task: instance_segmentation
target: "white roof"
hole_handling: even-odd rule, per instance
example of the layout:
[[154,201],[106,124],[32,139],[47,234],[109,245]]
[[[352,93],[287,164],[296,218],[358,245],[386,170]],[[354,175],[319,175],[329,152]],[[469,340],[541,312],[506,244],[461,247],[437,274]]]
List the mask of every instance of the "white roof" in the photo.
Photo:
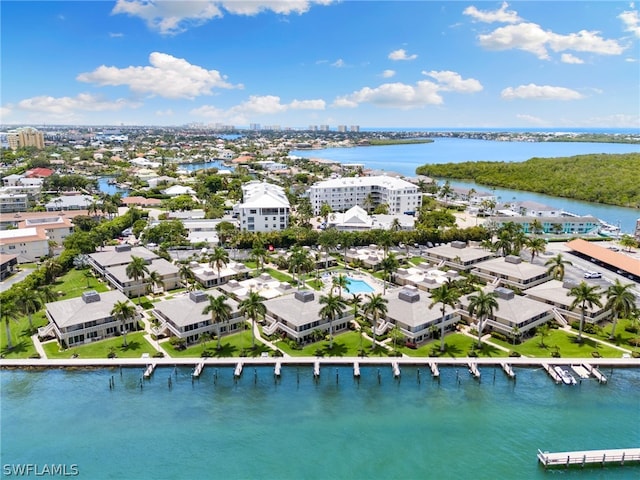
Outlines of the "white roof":
[[408,188],[414,190],[418,188],[409,182],[398,178],[382,175],[380,176],[354,177],[344,177],[322,181],[317,183],[311,187],[312,189],[316,188],[320,189],[329,188],[337,188],[349,186],[384,186],[385,188],[398,190]]

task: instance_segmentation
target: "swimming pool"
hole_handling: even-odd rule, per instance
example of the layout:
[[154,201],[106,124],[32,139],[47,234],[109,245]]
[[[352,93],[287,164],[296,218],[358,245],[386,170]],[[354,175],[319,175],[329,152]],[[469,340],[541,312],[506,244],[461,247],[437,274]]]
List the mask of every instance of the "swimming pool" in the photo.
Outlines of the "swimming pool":
[[371,293],[375,291],[366,281],[352,278],[351,277],[347,277],[348,284],[346,288],[347,292],[352,294],[361,293]]

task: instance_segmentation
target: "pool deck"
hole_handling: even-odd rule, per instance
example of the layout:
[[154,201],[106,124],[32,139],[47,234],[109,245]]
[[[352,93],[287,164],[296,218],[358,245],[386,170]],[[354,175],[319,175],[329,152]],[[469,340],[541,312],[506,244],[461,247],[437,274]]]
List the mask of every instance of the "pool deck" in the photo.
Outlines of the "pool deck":
[[432,364],[438,366],[456,366],[467,367],[470,360],[476,363],[478,367],[502,367],[503,362],[515,367],[542,367],[546,365],[560,365],[569,367],[576,364],[587,364],[596,365],[600,368],[640,368],[640,359],[630,358],[600,358],[596,361],[592,358],[532,358],[528,357],[498,358],[469,358],[465,357],[455,358],[427,357],[250,357],[202,358],[198,357],[188,358],[149,358],[86,359],[82,358],[56,359],[0,359],[0,369],[14,368],[33,369],[66,368],[142,367],[152,364],[158,366],[194,366],[200,364],[207,366],[226,366],[235,367],[240,361],[245,366],[274,366],[278,364],[284,366],[313,366],[317,363],[327,366],[353,366],[356,362],[361,366],[391,365],[396,362],[399,366],[414,366],[430,368]]

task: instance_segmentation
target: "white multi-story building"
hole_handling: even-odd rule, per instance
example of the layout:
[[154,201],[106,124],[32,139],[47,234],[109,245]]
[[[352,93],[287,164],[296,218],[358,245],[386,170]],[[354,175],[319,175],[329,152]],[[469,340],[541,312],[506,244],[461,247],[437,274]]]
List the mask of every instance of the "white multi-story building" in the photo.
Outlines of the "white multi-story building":
[[375,209],[378,205],[387,204],[389,214],[402,214],[415,212],[421,207],[422,195],[416,185],[398,178],[386,176],[371,176],[369,177],[345,177],[323,181],[312,186],[309,191],[309,198],[315,215],[318,215],[323,204],[328,204],[335,211],[345,211],[356,205],[361,207]]
[[14,230],[6,230],[0,231],[0,254],[16,255],[19,263],[28,263],[38,261],[49,254],[49,239],[44,231],[34,227],[22,228]]
[[279,186],[263,182],[254,181],[246,183],[242,186],[243,194],[243,202],[235,206],[235,210],[238,215],[241,230],[266,232],[286,229],[289,223],[290,209],[290,204],[283,189]]

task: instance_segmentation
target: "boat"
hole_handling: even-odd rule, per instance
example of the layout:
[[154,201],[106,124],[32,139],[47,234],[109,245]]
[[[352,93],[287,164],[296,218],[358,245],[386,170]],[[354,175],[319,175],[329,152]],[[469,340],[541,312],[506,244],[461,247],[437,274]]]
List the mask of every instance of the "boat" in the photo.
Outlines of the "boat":
[[555,366],[554,369],[556,372],[560,377],[563,383],[567,385],[574,385],[577,383],[575,379],[569,372],[569,371],[559,366]]

